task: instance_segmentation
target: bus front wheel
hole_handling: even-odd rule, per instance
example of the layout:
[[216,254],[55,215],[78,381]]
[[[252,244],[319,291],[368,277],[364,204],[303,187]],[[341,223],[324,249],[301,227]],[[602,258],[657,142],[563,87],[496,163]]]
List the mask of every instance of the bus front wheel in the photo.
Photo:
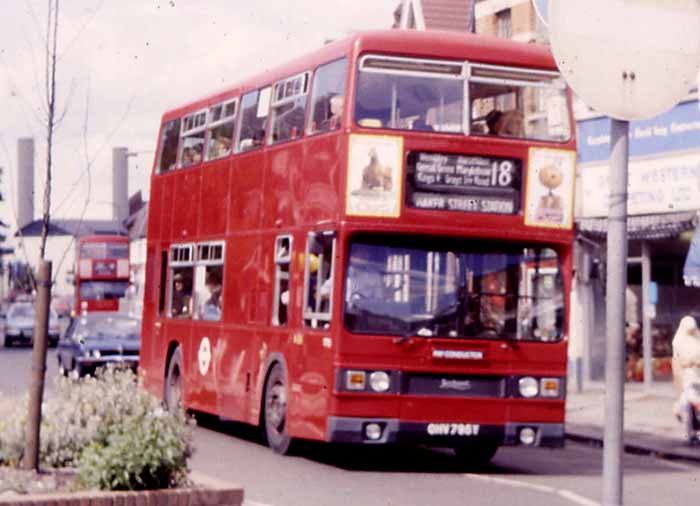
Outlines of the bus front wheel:
[[169,362],[166,377],[164,397],[165,404],[167,409],[172,412],[182,408],[182,356],[179,346],[173,353]]
[[495,455],[500,445],[493,443],[478,443],[454,447],[455,454],[462,463],[472,468],[481,468],[487,465]]
[[263,415],[264,423],[264,433],[268,446],[275,452],[282,455],[291,453],[292,440],[287,432],[287,386],[284,371],[280,364],[275,364],[270,372],[265,388],[264,401],[264,411]]

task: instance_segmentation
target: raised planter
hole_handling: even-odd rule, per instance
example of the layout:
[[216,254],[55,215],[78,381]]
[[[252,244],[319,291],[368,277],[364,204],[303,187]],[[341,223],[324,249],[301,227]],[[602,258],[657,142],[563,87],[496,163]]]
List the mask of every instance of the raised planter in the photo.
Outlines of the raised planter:
[[8,496],[4,497],[0,496],[0,505],[64,506],[238,506],[242,505],[244,496],[243,488],[235,485],[231,485],[194,473],[192,479],[195,485],[189,488],[153,490],[133,492],[109,491],[83,491],[71,493],[52,493]]

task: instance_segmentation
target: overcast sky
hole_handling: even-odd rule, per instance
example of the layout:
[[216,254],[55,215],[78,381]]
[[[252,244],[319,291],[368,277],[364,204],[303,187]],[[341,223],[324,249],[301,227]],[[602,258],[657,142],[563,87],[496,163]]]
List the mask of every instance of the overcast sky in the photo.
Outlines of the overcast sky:
[[[92,183],[87,218],[111,218],[111,151],[114,146],[125,146],[139,155],[130,159],[130,194],[139,189],[147,191],[160,116],[168,108],[217,90],[318,47],[328,39],[340,38],[354,31],[390,27],[398,0],[117,0],[61,0],[59,26],[58,101],[67,114],[58,128],[55,149],[53,210],[55,217],[79,217],[88,196],[86,159],[95,159],[90,172]],[[45,133],[41,121],[47,0],[0,0],[0,147],[0,166],[5,168],[2,186],[6,202],[0,206],[0,218],[14,222],[16,183],[16,142],[19,137],[36,138],[35,217],[39,217],[45,158]]]

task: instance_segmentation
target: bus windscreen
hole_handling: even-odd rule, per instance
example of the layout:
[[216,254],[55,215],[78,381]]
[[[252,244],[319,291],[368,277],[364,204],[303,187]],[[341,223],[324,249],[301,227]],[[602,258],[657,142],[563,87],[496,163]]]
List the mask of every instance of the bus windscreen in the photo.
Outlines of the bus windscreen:
[[344,293],[345,325],[351,331],[358,333],[386,334],[407,336],[554,341],[563,337],[564,301],[562,275],[557,254],[553,249],[509,244],[463,242],[438,245],[416,245],[415,238],[392,243],[354,242],[351,246]]

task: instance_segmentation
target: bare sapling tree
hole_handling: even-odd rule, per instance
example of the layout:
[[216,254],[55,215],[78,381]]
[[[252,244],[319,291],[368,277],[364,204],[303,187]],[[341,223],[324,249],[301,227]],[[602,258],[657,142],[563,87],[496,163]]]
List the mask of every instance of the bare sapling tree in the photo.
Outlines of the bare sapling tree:
[[45,183],[43,197],[42,225],[36,284],[37,295],[33,341],[32,367],[28,419],[24,459],[24,468],[39,470],[40,428],[41,424],[41,409],[43,398],[48,340],[49,307],[51,296],[51,263],[45,257],[50,221],[53,144],[55,130],[60,120],[56,113],[56,75],[59,7],[59,0],[48,0],[48,6],[45,45],[45,112],[44,124],[46,139],[46,154]]

